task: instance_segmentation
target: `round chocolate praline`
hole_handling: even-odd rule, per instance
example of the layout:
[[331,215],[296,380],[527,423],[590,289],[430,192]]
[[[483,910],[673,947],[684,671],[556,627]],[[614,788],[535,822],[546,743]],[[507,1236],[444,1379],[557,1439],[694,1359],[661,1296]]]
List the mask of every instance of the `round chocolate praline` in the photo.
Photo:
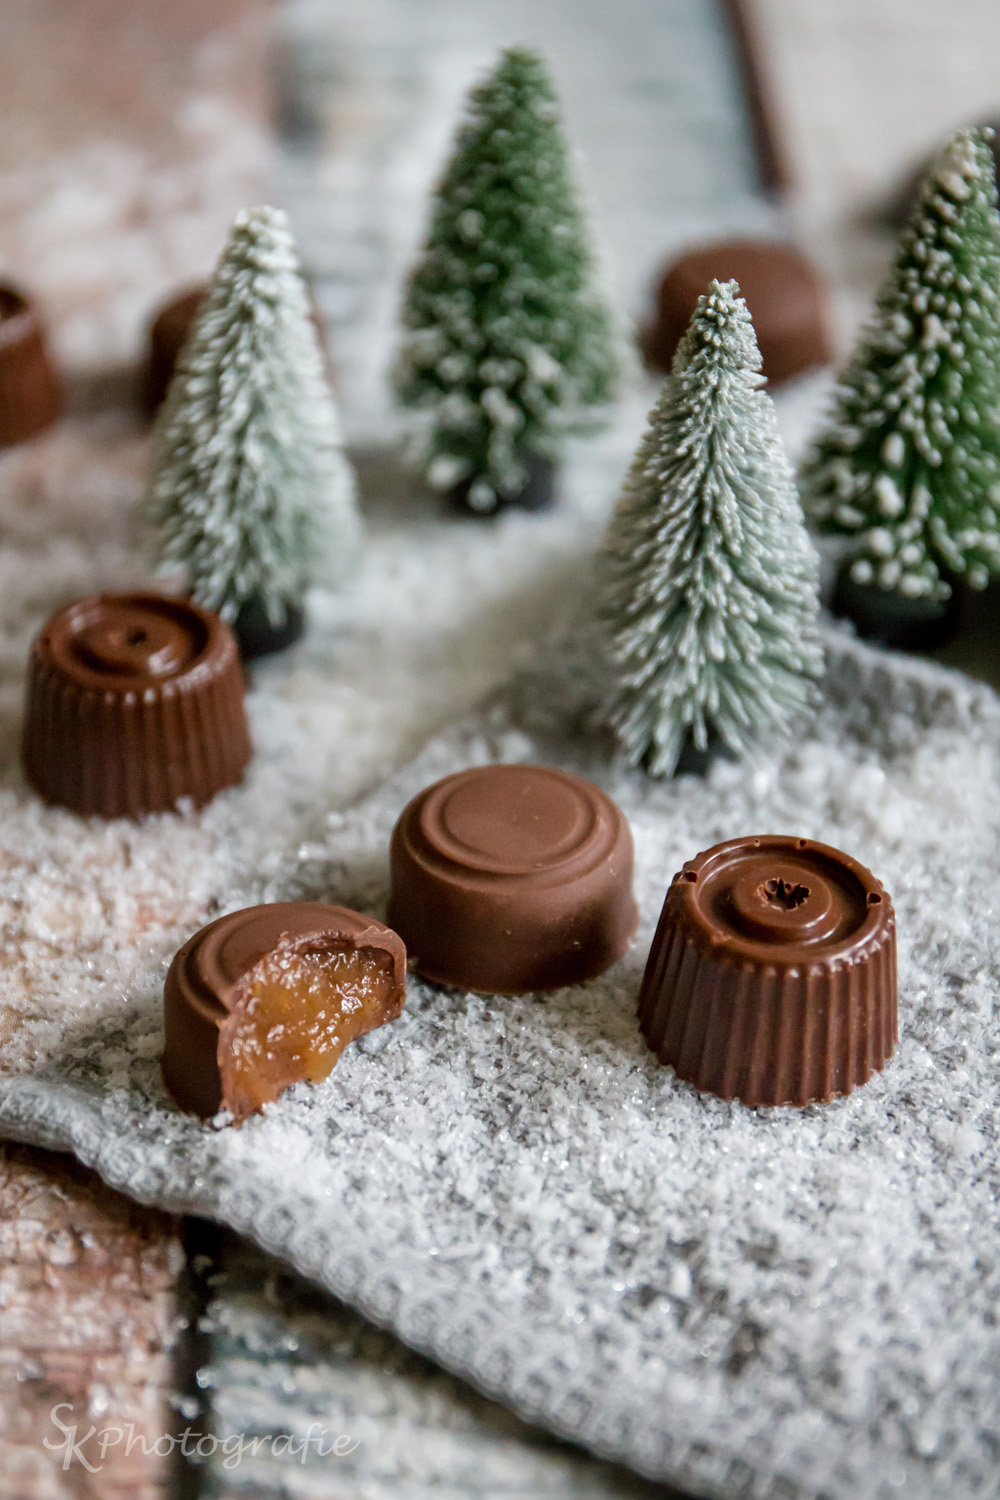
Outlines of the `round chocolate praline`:
[[220,1052],[225,1027],[240,993],[241,980],[280,943],[322,947],[334,944],[356,949],[373,948],[390,956],[395,992],[382,1020],[390,1021],[400,1014],[405,996],[406,950],[397,934],[375,919],[343,907],[317,902],[280,902],[246,908],[217,919],[194,934],[176,953],[167,975],[164,990],[164,1049],[161,1068],[166,1088],[180,1108],[209,1119],[223,1105]]
[[154,594],[103,594],[79,600],[54,614],[36,638],[31,654],[21,755],[27,779],[42,798],[82,814],[132,817],[173,809],[182,798],[200,806],[240,779],[251,755],[239,655],[231,630],[216,616],[187,601]]
[[150,415],[155,413],[164,399],[176,368],[177,362],[207,292],[207,286],[202,284],[177,295],[161,308],[151,322],[149,329],[149,353],[146,373],[145,406]]
[[805,1105],[848,1093],[884,1066],[894,1049],[898,1031],[895,918],[888,892],[861,863],[832,847],[792,836],[761,836],[729,840],[688,861],[669,887],[638,1000],[640,1028],[658,1059],[700,1089],[752,1105]]
[[[144,402],[147,414],[151,417],[155,415],[166,396],[180,357],[209,289],[208,283],[203,283],[176,294],[157,311],[150,322],[148,334],[148,355],[145,376]],[[328,374],[332,377],[325,346],[323,327],[318,309],[310,292],[311,316],[320,341]]]
[[43,330],[37,311],[26,295],[11,286],[0,285],[0,448],[11,446],[36,436],[55,422],[61,413],[63,401],[61,386],[49,356]]
[[594,978],[623,956],[639,919],[632,893],[633,845],[627,822],[616,804],[588,781],[545,766],[506,764],[474,768],[447,777],[421,792],[402,812],[391,841],[392,888],[387,921],[404,938],[415,971],[436,982],[477,992],[514,994],[552,989]]
[[832,359],[825,291],[820,275],[810,260],[794,246],[774,241],[725,241],[693,249],[674,261],[663,274],[658,293],[656,316],[645,336],[645,351],[651,365],[669,372],[677,347],[690,322],[700,296],[707,292],[712,281],[736,280],[752,317],[761,355],[763,372],[771,385],[777,385]]

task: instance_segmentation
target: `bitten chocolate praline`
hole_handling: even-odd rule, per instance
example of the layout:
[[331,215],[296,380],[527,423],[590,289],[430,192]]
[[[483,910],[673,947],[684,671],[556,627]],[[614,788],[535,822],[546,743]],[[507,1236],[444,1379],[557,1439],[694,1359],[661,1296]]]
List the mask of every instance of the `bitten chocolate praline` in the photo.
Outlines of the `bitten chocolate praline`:
[[641,987],[638,1010],[641,1030],[658,1059],[699,1089],[752,1105],[803,1105],[847,1094],[870,1078],[892,1055],[898,1035],[895,918],[889,894],[861,863],[832,847],[801,838],[764,836],[732,839],[688,861],[669,887]]
[[200,806],[240,779],[251,755],[238,650],[232,632],[217,616],[186,601],[151,593],[103,594],[76,601],[54,614],[37,637],[31,651],[21,757],[28,781],[44,800],[86,815],[134,817],[173,809],[182,798]]
[[44,332],[36,309],[24,294],[11,286],[0,285],[0,448],[11,446],[36,436],[58,419],[62,409],[62,392],[60,383],[49,356]]
[[633,847],[628,823],[615,803],[591,783],[556,769],[534,765],[505,764],[474,768],[447,777],[421,792],[403,811],[391,840],[391,893],[387,921],[405,940],[414,970],[433,981],[481,993],[513,994],[552,989],[594,978],[623,956],[639,919],[632,893]]
[[258,905],[219,918],[192,936],[175,955],[165,982],[163,1076],[168,1092],[182,1109],[209,1119],[224,1105],[238,1122],[278,1096],[292,1083],[305,1079],[320,1081],[328,1075],[349,1041],[398,1017],[405,1001],[406,950],[398,935],[382,923],[346,908],[315,902]]

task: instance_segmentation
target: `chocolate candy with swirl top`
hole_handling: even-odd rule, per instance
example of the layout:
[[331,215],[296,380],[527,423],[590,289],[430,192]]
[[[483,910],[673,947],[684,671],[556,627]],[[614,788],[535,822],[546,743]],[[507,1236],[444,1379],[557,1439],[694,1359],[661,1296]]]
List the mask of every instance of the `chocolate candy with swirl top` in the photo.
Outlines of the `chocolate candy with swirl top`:
[[153,594],[103,594],[79,600],[53,615],[32,646],[21,757],[28,781],[43,799],[82,814],[135,817],[174,808],[183,798],[198,807],[240,780],[251,754],[238,649],[232,632],[217,616],[187,601]]
[[844,852],[800,837],[760,836],[729,840],[688,861],[669,887],[639,995],[639,1021],[646,1040],[661,1062],[702,1090],[752,1105],[803,1105],[850,1093],[890,1059],[897,1039],[896,921],[889,894],[866,868]]

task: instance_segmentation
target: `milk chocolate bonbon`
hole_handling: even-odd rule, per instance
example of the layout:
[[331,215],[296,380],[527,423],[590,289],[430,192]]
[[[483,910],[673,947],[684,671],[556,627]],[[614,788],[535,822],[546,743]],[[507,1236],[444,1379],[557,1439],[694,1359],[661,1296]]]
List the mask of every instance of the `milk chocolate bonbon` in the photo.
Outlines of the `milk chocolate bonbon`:
[[208,1119],[224,1106],[238,1122],[275,1099],[294,1082],[325,1080],[349,1042],[399,1016],[405,1000],[406,950],[400,938],[384,924],[346,908],[316,902],[263,904],[230,914],[198,931],[176,954],[165,981],[163,1079],[178,1106]]
[[146,377],[145,402],[147,410],[152,416],[162,403],[174,373],[179,356],[206,294],[207,287],[201,284],[175,296],[157,312],[149,327],[149,350]]
[[10,286],[0,284],[0,448],[14,445],[33,437],[47,428],[59,417],[62,407],[62,389],[48,353],[45,337],[37,311],[26,295]]
[[415,970],[433,981],[482,993],[519,993],[557,988],[597,976],[624,954],[638,921],[632,893],[633,845],[627,822],[618,807],[600,789],[573,775],[543,766],[505,764],[474,768],[449,776],[424,790],[405,808],[393,833],[391,847],[392,887],[387,921],[403,936]]
[[831,359],[825,291],[817,269],[798,249],[790,245],[764,241],[733,241],[704,246],[682,256],[665,271],[659,289],[656,316],[644,339],[649,363],[669,371],[676,349],[692,317],[699,297],[707,291],[712,280],[736,280],[752,317],[761,354],[763,373],[774,386]]
[[95,595],[72,603],[51,618],[32,645],[21,756],[28,781],[43,799],[82,814],[131,817],[173,809],[181,798],[201,807],[222,789],[239,781],[251,754],[243,697],[243,679],[233,633],[218,617],[188,602],[153,593]]
[[660,1060],[700,1089],[752,1105],[803,1105],[850,1093],[886,1064],[897,1039],[896,945],[895,918],[889,894],[864,866],[835,848],[790,836],[738,838],[718,845],[685,864],[669,888],[640,990],[639,1019],[643,1035]]
[[[183,349],[208,291],[208,284],[200,284],[175,295],[156,312],[149,325],[148,338],[148,355],[145,376],[144,402],[148,415],[154,416],[166,395]],[[332,375],[326,353],[322,323],[314,299],[310,293],[311,314],[322,348],[328,374]]]

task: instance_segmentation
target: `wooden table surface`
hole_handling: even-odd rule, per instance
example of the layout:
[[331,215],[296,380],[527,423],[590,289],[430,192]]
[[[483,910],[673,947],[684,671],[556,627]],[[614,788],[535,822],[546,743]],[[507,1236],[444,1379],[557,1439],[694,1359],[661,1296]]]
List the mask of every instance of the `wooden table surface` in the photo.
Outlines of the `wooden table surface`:
[[[178,285],[205,276],[235,209],[262,194],[270,157],[271,86],[267,33],[269,0],[5,0],[0,65],[4,128],[0,135],[0,277],[30,286],[43,308],[74,405],[122,397],[122,380],[135,377],[148,310]],[[72,1159],[0,1143],[0,1497],[4,1500],[149,1500],[176,1491],[174,1461],[151,1450],[174,1421],[179,1302],[185,1259],[179,1220],[120,1198]],[[100,1459],[90,1429],[122,1428],[123,1438]],[[52,1413],[76,1436],[69,1450]],[[85,254],[77,226],[86,223]]]

